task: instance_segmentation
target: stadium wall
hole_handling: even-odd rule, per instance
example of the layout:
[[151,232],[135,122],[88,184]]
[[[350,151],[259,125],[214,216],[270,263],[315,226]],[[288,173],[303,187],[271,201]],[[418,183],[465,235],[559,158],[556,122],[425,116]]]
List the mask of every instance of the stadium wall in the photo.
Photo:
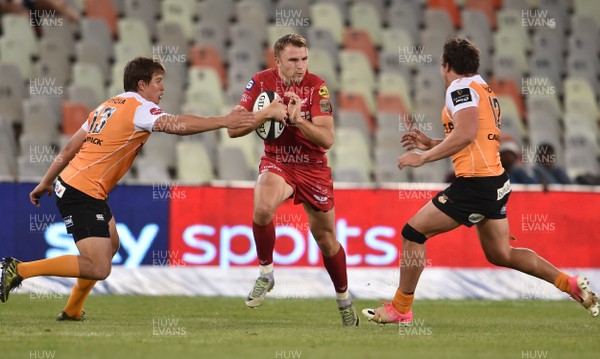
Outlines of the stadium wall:
[[[109,279],[94,289],[98,293],[174,295],[215,295],[244,296],[258,273],[251,227],[252,209],[252,188],[168,185],[163,183],[150,186],[119,186],[110,194],[109,203],[118,224],[122,246],[113,261],[115,267]],[[442,187],[399,183],[394,189],[336,188],[337,237],[346,249],[351,288],[355,296],[369,298],[390,296],[398,282],[398,267],[401,229],[408,219]],[[531,248],[561,268],[584,273],[595,283],[600,283],[600,236],[597,229],[600,193],[576,191],[567,188],[547,192],[536,190],[514,190],[508,205],[508,215],[515,246]],[[409,258],[413,262],[422,261],[427,267],[419,287],[420,296],[430,298],[564,298],[553,286],[513,271],[496,268],[487,263],[478,243],[475,229],[460,228],[429,241],[427,258]],[[53,198],[43,199],[41,208],[28,204],[28,194],[34,184],[20,183],[0,183],[3,198],[0,213],[1,228],[0,255],[30,260],[77,252],[72,240],[66,232]],[[319,250],[311,236],[302,208],[287,201],[275,215],[278,238],[274,258],[277,268],[278,285],[274,295],[282,298],[331,296],[332,288],[322,264]],[[22,290],[37,295],[48,293],[68,293],[73,280],[60,278],[36,278],[26,282]]]

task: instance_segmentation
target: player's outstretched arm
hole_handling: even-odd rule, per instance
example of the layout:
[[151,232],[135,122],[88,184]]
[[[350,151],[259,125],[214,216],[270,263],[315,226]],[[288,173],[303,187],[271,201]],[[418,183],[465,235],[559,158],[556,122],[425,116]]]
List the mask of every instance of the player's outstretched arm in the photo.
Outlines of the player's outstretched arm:
[[455,127],[447,137],[437,145],[424,153],[408,152],[399,157],[398,164],[400,169],[407,166],[412,167],[418,167],[426,163],[436,161],[453,155],[467,146],[475,140],[477,133],[479,122],[479,111],[477,107],[468,107],[457,112],[454,116]]
[[225,116],[213,117],[202,117],[191,115],[164,115],[157,119],[153,127],[153,131],[179,135],[190,135],[225,127],[229,129],[244,128],[255,122],[255,117],[253,113],[245,111],[240,111],[235,109]]
[[[281,100],[278,101],[274,101],[268,106],[261,110],[254,113],[255,117],[254,121],[251,125],[244,127],[228,129],[228,134],[230,138],[242,137],[253,131],[268,120],[274,120],[284,122],[287,116],[287,109]],[[240,110],[238,111],[249,112],[244,107],[237,105],[234,110]]]
[[50,166],[48,170],[40,182],[29,195],[31,203],[39,208],[39,201],[42,195],[46,194],[50,195],[53,191],[53,182],[78,152],[83,144],[87,134],[86,130],[80,129],[72,137],[62,150],[59,153]]

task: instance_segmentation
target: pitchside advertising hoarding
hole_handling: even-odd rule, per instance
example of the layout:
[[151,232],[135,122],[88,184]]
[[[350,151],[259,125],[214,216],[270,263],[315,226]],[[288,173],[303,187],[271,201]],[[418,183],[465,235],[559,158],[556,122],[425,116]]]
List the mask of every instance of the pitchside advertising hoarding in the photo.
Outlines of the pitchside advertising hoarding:
[[[171,201],[170,222],[170,251],[175,261],[189,265],[212,265],[221,267],[255,265],[256,260],[252,230],[252,189],[240,189],[200,187],[181,187],[176,189],[185,200]],[[531,248],[560,267],[600,267],[600,246],[596,245],[600,237],[597,228],[600,193],[544,192],[514,192],[509,200],[508,214],[512,234],[516,239],[511,246]],[[348,265],[354,267],[398,267],[401,229],[409,218],[438,192],[414,189],[388,190],[362,190],[335,190],[335,201],[337,237],[346,249]],[[274,264],[292,266],[321,266],[322,262],[318,248],[311,236],[303,209],[288,201],[280,207],[275,216],[277,239],[274,256]],[[480,248],[475,228],[460,227],[454,231],[438,236],[429,242],[427,248],[427,265],[446,267],[491,267]],[[407,258],[416,261],[423,258]]]
[[[2,240],[0,240],[0,256],[13,256],[25,261],[78,253],[71,235],[67,234],[64,223],[56,206],[54,196],[41,198],[41,207],[35,208],[29,201],[29,194],[36,184],[20,183],[0,183],[0,192],[3,193],[0,208],[0,222],[2,226]],[[166,188],[159,192],[151,186],[117,186],[109,198],[109,204],[117,222],[117,229],[120,236],[120,250],[113,259],[114,264],[135,267],[144,264],[152,265],[154,255],[168,250],[168,221],[169,201],[167,196],[161,193],[171,193]]]
[[[131,267],[150,265],[221,266],[253,266],[257,264],[252,229],[252,188],[198,187],[154,185],[150,186],[119,186],[110,194],[109,203],[116,219],[122,246],[112,263]],[[511,246],[531,248],[560,267],[600,267],[600,235],[597,228],[600,193],[548,192],[515,192],[509,197],[508,216],[512,234],[516,239]],[[337,189],[335,193],[337,239],[346,247],[347,262],[350,267],[397,267],[401,245],[400,233],[407,220],[438,192],[400,186],[398,190]],[[42,199],[42,206],[37,208],[28,203],[28,194],[35,184],[0,183],[0,190],[3,194],[0,209],[1,228],[0,255],[31,260],[77,252],[71,237],[66,231],[52,197]],[[322,266],[320,251],[310,232],[302,206],[287,201],[278,210],[274,219],[277,236],[274,260],[278,266]],[[441,235],[427,243],[427,266],[452,267],[490,267],[481,251],[475,228],[460,227],[453,232]],[[424,258],[407,258],[418,262]]]

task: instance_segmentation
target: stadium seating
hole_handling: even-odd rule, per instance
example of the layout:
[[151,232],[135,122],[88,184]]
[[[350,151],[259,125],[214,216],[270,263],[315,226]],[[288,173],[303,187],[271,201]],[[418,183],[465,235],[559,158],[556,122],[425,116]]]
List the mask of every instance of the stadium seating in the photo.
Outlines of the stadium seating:
[[87,17],[93,19],[99,19],[105,22],[113,38],[116,38],[118,34],[117,21],[117,11],[112,0],[85,0],[85,6],[84,10]]
[[39,53],[39,47],[38,40],[34,33],[33,28],[30,24],[30,22],[26,17],[16,14],[9,14],[11,13],[2,15],[2,28],[3,30],[2,39],[12,39],[17,41],[27,56],[37,56]]
[[492,28],[496,30],[497,22],[496,13],[495,9],[494,0],[466,0],[465,5],[465,9],[476,10],[481,11],[487,18]]
[[599,28],[600,26],[600,9],[595,2],[583,0],[574,0],[573,4],[574,10],[574,15],[579,16],[588,16],[592,18],[596,23]]
[[18,68],[15,64],[0,62],[0,116],[11,123],[14,122],[22,123],[22,100],[27,97],[25,92],[24,81]]
[[0,180],[7,180],[11,181],[15,179],[18,172],[17,169],[17,163],[16,159],[18,155],[17,143],[14,138],[13,134],[12,125],[10,121],[0,116]]
[[596,100],[596,96],[592,87],[586,79],[567,77],[563,83],[564,85],[565,98],[564,100],[566,113],[580,113],[594,121],[596,121],[598,117],[598,105]]
[[126,18],[134,19],[139,19],[145,24],[147,32],[153,37],[156,35],[156,19],[158,18],[160,11],[160,0],[124,0],[124,13]]
[[82,124],[86,121],[88,116],[91,110],[84,104],[67,101],[63,101],[61,105],[63,117],[62,118],[62,133],[65,135],[70,136],[74,134],[81,128]]
[[363,132],[355,128],[337,128],[335,134],[334,147],[332,148],[333,162],[332,167],[334,180],[345,182],[369,182],[371,179],[371,173],[373,166],[371,156],[371,152],[368,141]]
[[202,144],[198,142],[183,141],[177,143],[176,147],[177,161],[177,179],[183,183],[190,184],[200,184],[210,182],[214,177],[212,162],[206,150]]
[[[337,130],[355,129],[361,132],[367,145],[369,171],[359,170],[335,155],[348,149],[330,150],[336,178],[352,181],[437,181],[445,179],[449,164],[433,165],[428,169],[398,171],[395,162],[399,153],[399,120],[417,118],[432,136],[444,136],[439,117],[445,88],[439,76],[439,56],[443,43],[451,34],[460,34],[474,41],[480,49],[480,72],[500,98],[503,118],[502,135],[528,146],[550,141],[565,164],[598,142],[600,79],[600,8],[592,1],[518,0],[321,0],[78,0],[72,2],[84,15],[79,25],[67,21],[61,26],[33,28],[22,15],[2,14],[0,46],[0,117],[5,124],[23,124],[22,133],[26,140],[38,136],[55,137],[59,128],[44,132],[39,124],[44,113],[56,125],[61,124],[64,136],[75,133],[91,109],[107,97],[122,92],[123,66],[135,56],[154,56],[166,66],[165,91],[160,106],[170,113],[189,112],[204,115],[221,115],[237,104],[251,75],[273,64],[272,43],[283,34],[296,31],[309,39],[309,70],[325,79],[331,92]],[[253,135],[231,140],[223,133],[190,137],[180,141],[202,145],[215,171],[203,177],[192,171],[194,180],[254,178],[263,144]],[[148,142],[142,163],[156,157],[161,163],[138,172],[139,181],[168,180],[170,173],[187,173],[180,171],[177,140]],[[0,155],[0,178],[24,178],[37,175],[41,167]],[[582,174],[584,165],[596,168],[597,159],[593,156],[571,164],[569,175]],[[248,172],[229,159],[241,151]],[[0,131],[0,135],[19,143],[19,131]],[[537,25],[522,22],[537,17],[555,24]],[[305,26],[284,23],[289,18],[310,20]],[[407,61],[401,54],[416,54],[419,61]],[[55,91],[44,100],[41,91]]]
[[310,72],[318,75],[323,78],[326,82],[330,90],[335,91],[339,89],[339,81],[335,66],[328,52],[324,50],[318,48],[316,49],[311,49],[309,54],[310,58],[308,68]]
[[268,16],[274,11],[261,4],[259,0],[242,0],[236,4],[236,16],[239,23],[251,28],[253,33],[259,35],[259,39],[267,40],[267,34]]
[[392,2],[386,14],[387,20],[386,20],[388,28],[401,28],[407,31],[411,35],[413,42],[417,42],[419,38],[418,34],[423,18],[423,11],[420,5],[417,1],[409,0],[400,0]]
[[227,26],[227,25],[235,14],[235,9],[234,0],[205,0],[198,3],[197,10],[197,15],[200,21],[211,20],[219,24],[223,24],[223,26]]
[[16,66],[18,71],[23,78],[30,78],[33,73],[33,67],[30,55],[27,49],[21,45],[19,39],[4,36],[0,38],[0,62],[7,64],[11,64]]
[[174,23],[179,24],[186,39],[193,40],[193,17],[196,12],[195,1],[191,0],[163,0],[161,4],[161,22],[168,23]]
[[245,162],[249,168],[257,167],[259,160],[258,154],[261,152],[259,150],[262,146],[262,142],[259,137],[255,133],[251,133],[245,136],[238,138],[230,138],[228,134],[226,129],[221,129],[219,132],[220,139],[220,143],[225,146],[230,147],[235,147],[240,149],[244,155]]
[[446,12],[448,17],[452,22],[453,26],[456,28],[461,28],[461,16],[457,5],[454,0],[427,0],[427,4],[428,8],[433,9],[438,9],[442,10]]
[[218,146],[217,153],[217,171],[220,179],[225,180],[243,180],[248,181],[253,179],[252,171],[249,168],[247,163],[244,158],[244,153],[241,148],[222,144]]
[[49,98],[45,97],[32,97],[23,101],[23,134],[33,134],[39,137],[44,138],[50,141],[56,138],[59,133],[60,120],[57,113],[53,109]]
[[[229,29],[224,29],[214,23],[214,21],[207,19],[196,24],[194,28],[194,44],[202,46],[210,46],[217,50],[220,56],[224,58],[226,54],[225,45],[227,39],[231,36],[232,41],[236,44],[240,43],[237,39],[236,35],[240,33],[245,34],[248,36],[252,36],[252,31],[242,25],[236,25]],[[255,45],[254,49],[256,49],[260,44],[253,42],[248,45]],[[226,31],[231,30],[231,35]]]
[[410,113],[409,112],[408,108],[401,97],[393,94],[389,94],[379,93],[377,96],[377,105],[378,113],[391,113],[399,115]]
[[[307,40],[310,45],[311,51],[311,55],[316,50],[326,51],[329,55],[331,60],[336,67],[338,64],[338,45],[333,36],[331,32],[326,28],[311,27],[308,29]],[[309,63],[313,62],[312,58]]]
[[350,26],[354,29],[361,30],[365,30],[372,44],[376,46],[381,46],[381,16],[376,6],[369,2],[354,2],[350,7]]
[[369,33],[367,31],[360,29],[345,29],[343,36],[343,46],[345,50],[354,50],[362,53],[368,60],[372,68],[376,70],[379,68],[378,64],[378,60],[374,45],[371,41]]
[[310,24],[315,28],[320,28],[329,30],[333,38],[339,46],[342,42],[342,39],[344,23],[342,16],[339,9],[335,4],[327,3],[315,3],[310,7],[312,23]]

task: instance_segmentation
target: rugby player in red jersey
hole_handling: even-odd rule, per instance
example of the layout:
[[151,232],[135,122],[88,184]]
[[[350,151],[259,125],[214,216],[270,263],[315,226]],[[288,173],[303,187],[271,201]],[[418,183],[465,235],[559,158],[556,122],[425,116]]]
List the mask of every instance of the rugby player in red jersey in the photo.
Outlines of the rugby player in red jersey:
[[[307,215],[310,230],[322,253],[324,264],[334,285],[338,307],[345,327],[358,325],[359,320],[356,314],[348,288],[345,250],[336,239],[333,188],[333,182],[325,153],[334,143],[334,127],[333,112],[327,87],[323,79],[307,71],[309,53],[306,40],[298,34],[288,34],[277,40],[274,45],[276,67],[255,74],[247,85],[239,105],[252,112],[254,101],[261,92],[269,90],[275,92],[288,103],[288,116],[286,128],[277,140],[265,141],[265,153],[261,160],[254,192],[253,230],[260,267],[260,274],[246,300],[246,305],[253,308],[261,305],[274,284],[273,252],[275,243],[275,226],[273,222],[275,211],[286,199],[293,198],[295,204],[302,204]],[[228,130],[230,137],[240,137],[250,133],[267,120],[259,111],[253,126]]]

